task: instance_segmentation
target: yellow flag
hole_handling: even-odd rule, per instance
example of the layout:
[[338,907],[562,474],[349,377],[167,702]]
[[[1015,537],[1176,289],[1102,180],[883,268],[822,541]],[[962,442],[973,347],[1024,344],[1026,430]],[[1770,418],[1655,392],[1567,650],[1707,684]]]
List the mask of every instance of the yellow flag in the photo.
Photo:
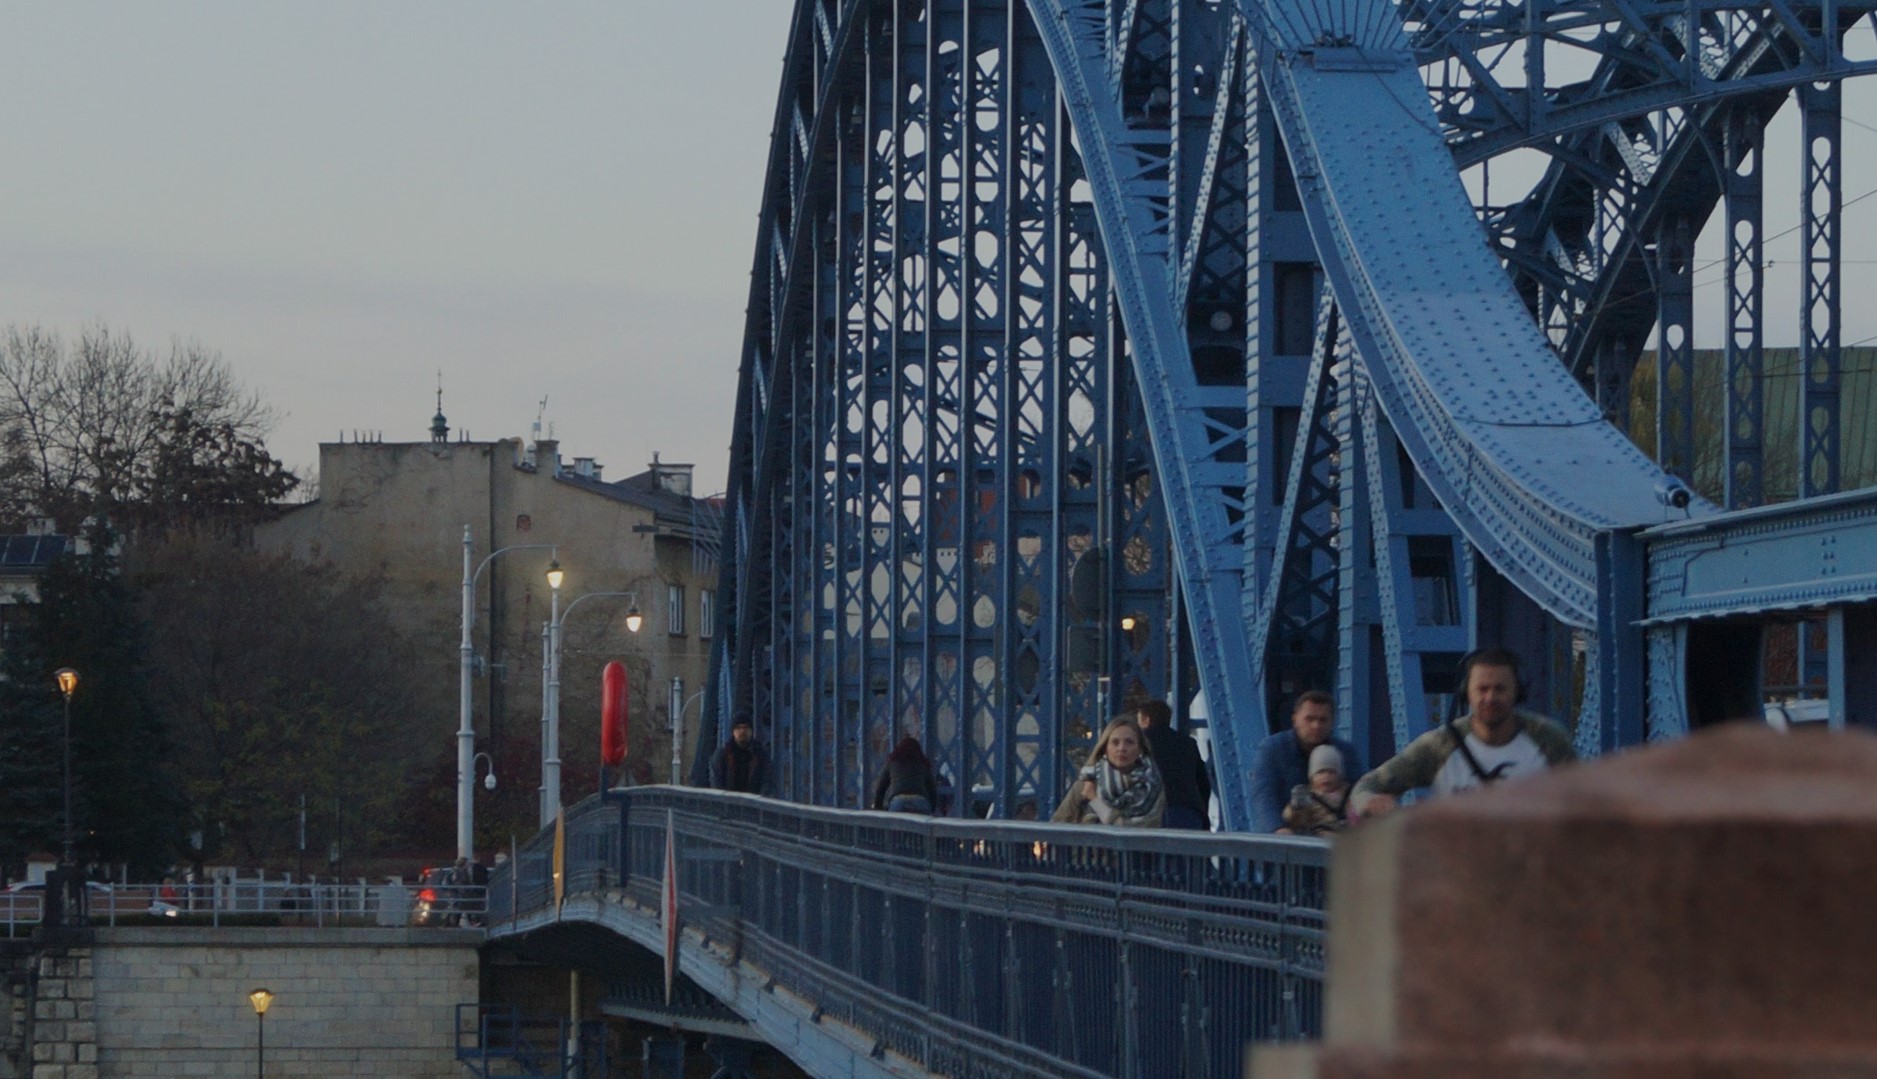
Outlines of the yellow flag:
[[565,893],[565,832],[564,809],[557,811],[555,822],[552,874],[554,903],[558,915]]

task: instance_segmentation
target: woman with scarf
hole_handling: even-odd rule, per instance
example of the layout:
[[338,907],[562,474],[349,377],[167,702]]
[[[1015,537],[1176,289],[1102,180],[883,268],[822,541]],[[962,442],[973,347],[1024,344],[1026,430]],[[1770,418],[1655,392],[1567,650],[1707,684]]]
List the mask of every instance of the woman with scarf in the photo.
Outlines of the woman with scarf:
[[1052,821],[1070,823],[1097,823],[1128,827],[1160,827],[1166,802],[1162,779],[1150,756],[1144,735],[1131,717],[1121,717],[1110,722],[1091,753],[1077,780],[1052,817]]

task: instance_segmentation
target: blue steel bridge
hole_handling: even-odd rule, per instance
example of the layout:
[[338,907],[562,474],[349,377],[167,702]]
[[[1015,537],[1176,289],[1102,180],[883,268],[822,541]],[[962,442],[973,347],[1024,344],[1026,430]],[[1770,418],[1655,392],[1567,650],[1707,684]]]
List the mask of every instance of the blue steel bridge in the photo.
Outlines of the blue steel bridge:
[[[1148,1075],[1157,1032],[1091,1055],[1060,1039],[1088,981],[1177,1006],[1181,1060],[1235,1061],[1197,1031],[1232,1010],[1230,1039],[1308,1034],[1315,1019],[1291,913],[1320,911],[1315,854],[1250,836],[1106,836],[1020,822],[1048,814],[1105,718],[1142,698],[1164,698],[1209,747],[1224,830],[1246,827],[1249,755],[1306,687],[1335,692],[1339,727],[1375,764],[1446,713],[1459,657],[1477,644],[1505,644],[1524,656],[1530,698],[1571,726],[1582,754],[1603,754],[1802,697],[1833,726],[1877,717],[1877,440],[1870,305],[1848,295],[1877,219],[1866,124],[1845,112],[1877,65],[1873,4],[1832,0],[800,0],[789,34],[755,252],[734,424],[718,617],[696,780],[734,712],[748,709],[779,763],[776,803],[721,805],[698,793],[633,793],[630,824],[583,856],[590,885],[555,918],[525,869],[511,881],[510,937],[572,917],[595,935],[663,947],[639,909],[667,808],[685,846],[720,858],[679,865],[696,941],[699,984],[748,1021],[786,990],[817,1019],[837,1008],[919,1021],[920,1047],[861,1039],[851,1059],[938,1061],[983,1029],[1032,1068]],[[916,734],[950,782],[952,821],[908,823],[855,815],[892,743]],[[1138,916],[1191,953],[1237,955],[1257,989],[1229,1006],[1179,960],[1151,975],[1110,942]],[[767,970],[756,991],[707,972]],[[920,931],[921,953],[888,948]]]

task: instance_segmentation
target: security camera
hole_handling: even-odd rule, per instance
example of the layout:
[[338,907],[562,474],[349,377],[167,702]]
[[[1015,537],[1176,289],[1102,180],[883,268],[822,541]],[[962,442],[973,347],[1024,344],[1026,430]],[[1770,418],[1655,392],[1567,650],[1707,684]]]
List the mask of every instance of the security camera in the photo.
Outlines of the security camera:
[[1655,489],[1659,502],[1672,509],[1685,510],[1691,504],[1693,496],[1687,486],[1678,479],[1668,478],[1657,483]]
[[485,776],[483,783],[486,790],[492,791],[496,789],[497,783],[496,776],[491,772]]

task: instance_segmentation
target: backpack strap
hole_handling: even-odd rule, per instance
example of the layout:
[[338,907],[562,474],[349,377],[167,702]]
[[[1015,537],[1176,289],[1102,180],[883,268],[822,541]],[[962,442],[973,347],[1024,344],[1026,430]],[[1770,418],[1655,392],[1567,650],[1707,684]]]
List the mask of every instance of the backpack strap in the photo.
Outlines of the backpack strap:
[[1453,737],[1456,748],[1478,780],[1483,785],[1489,785],[1503,778],[1503,773],[1506,765],[1502,764],[1489,771],[1483,768],[1466,743],[1466,737],[1460,721],[1456,719],[1447,725],[1449,734]]

